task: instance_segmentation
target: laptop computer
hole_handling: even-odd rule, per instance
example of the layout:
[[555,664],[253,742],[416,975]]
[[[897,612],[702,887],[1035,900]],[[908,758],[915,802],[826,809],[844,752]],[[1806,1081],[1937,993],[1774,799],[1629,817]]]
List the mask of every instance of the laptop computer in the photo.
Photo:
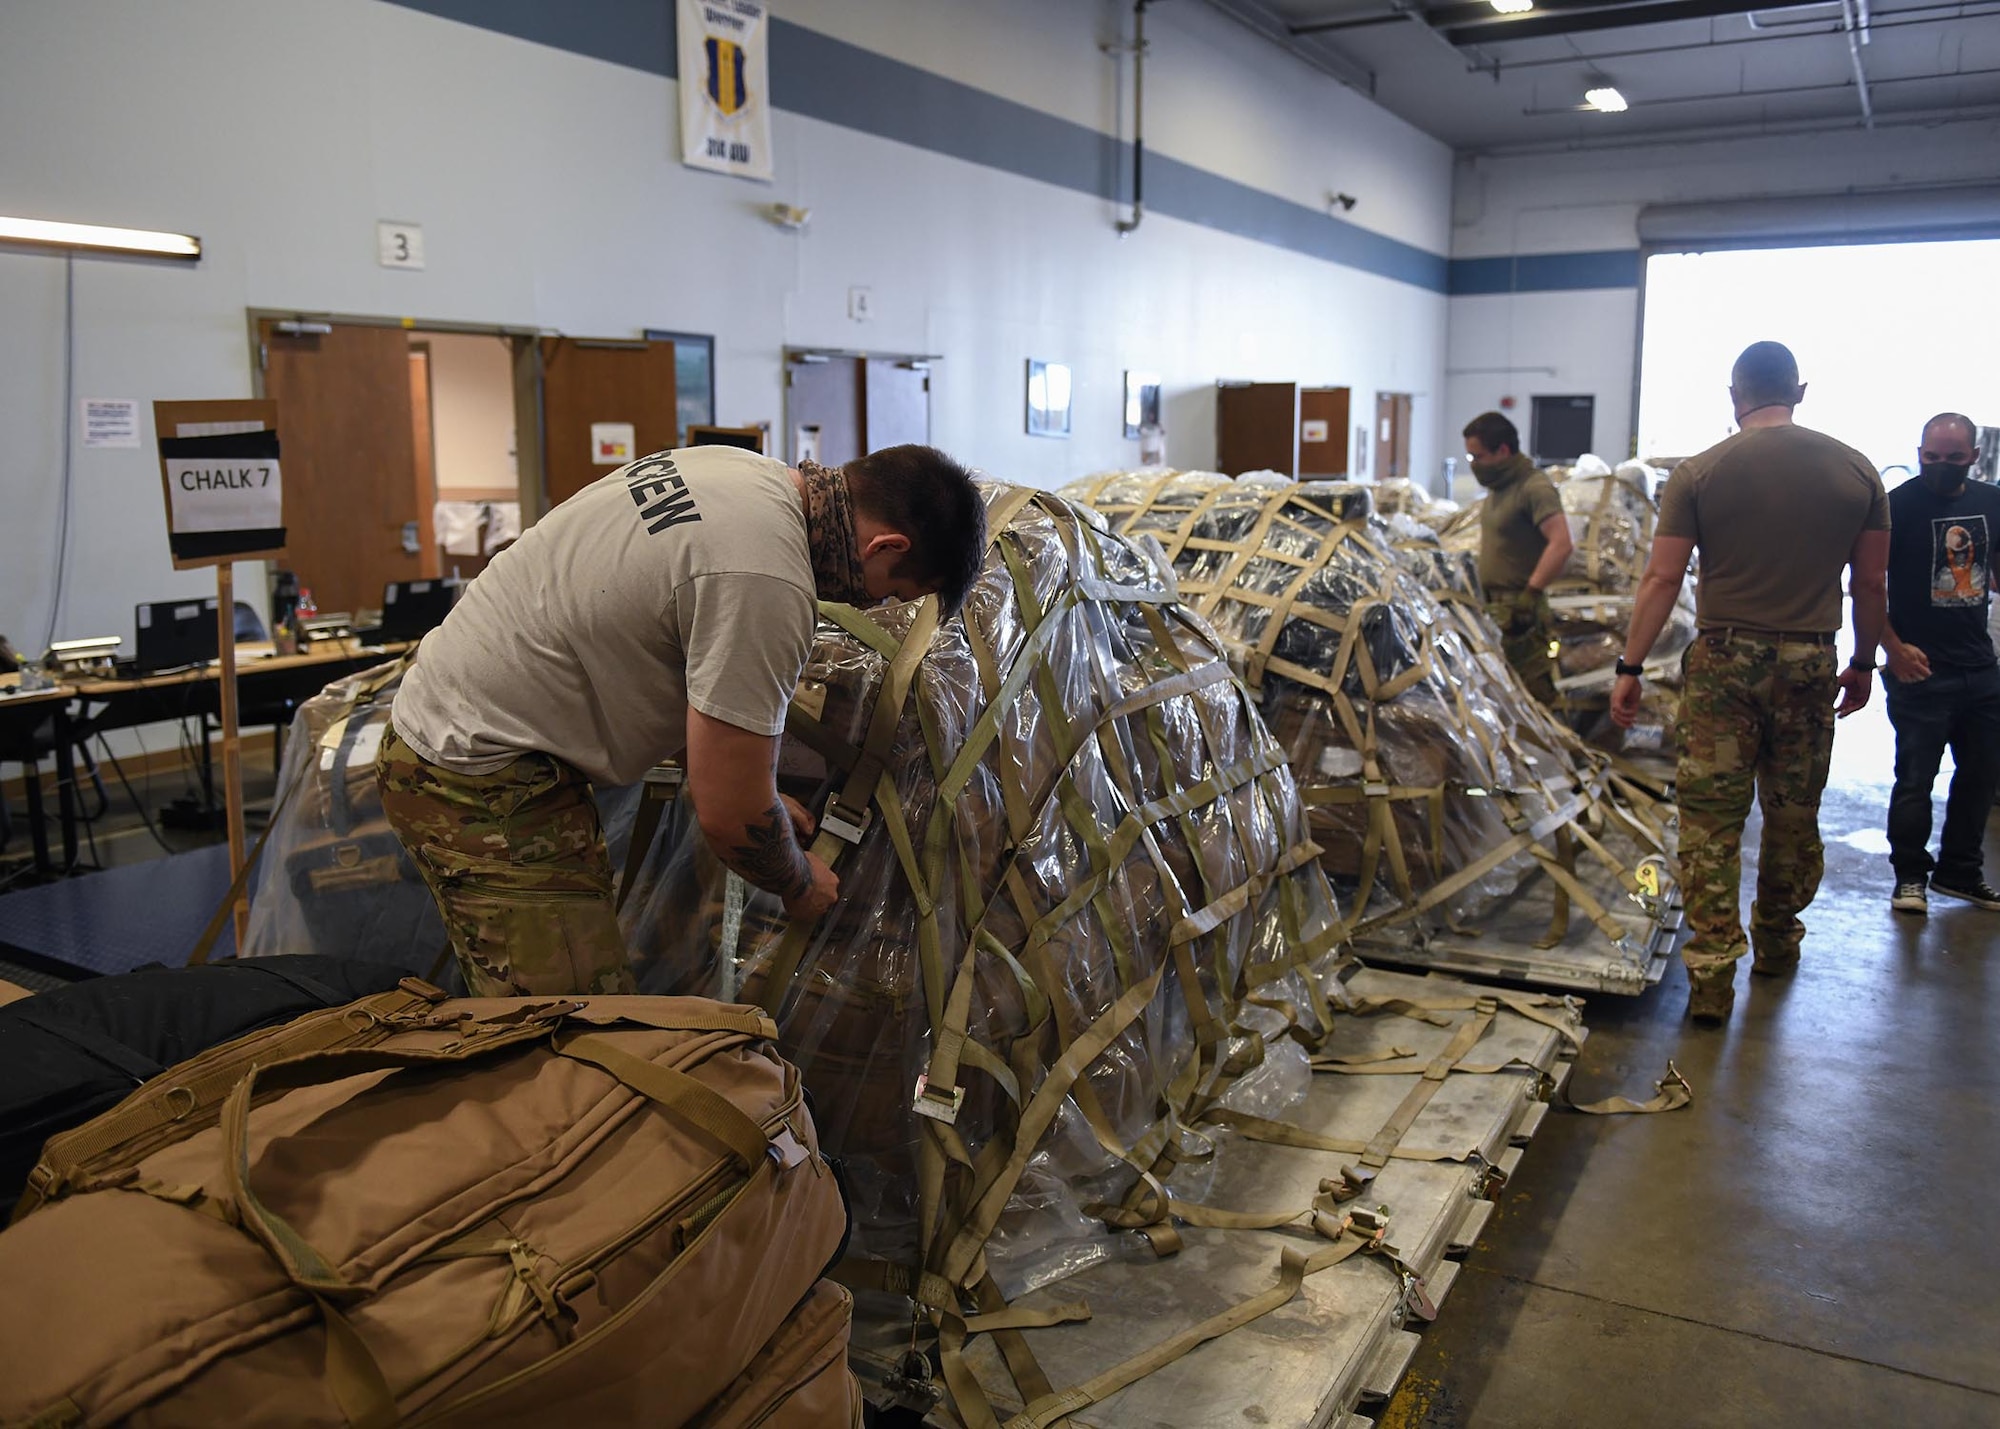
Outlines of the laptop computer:
[[357,636],[369,644],[415,641],[444,621],[462,587],[462,583],[441,579],[386,583],[384,590],[381,626],[375,629],[358,631]]
[[135,609],[136,651],[133,663],[134,673],[144,675],[218,660],[217,598],[139,604]]

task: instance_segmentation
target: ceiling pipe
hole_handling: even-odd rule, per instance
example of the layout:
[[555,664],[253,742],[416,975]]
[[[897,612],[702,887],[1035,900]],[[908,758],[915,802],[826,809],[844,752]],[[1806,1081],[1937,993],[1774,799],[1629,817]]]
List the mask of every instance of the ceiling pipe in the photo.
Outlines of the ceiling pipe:
[[[1864,127],[1870,130],[1875,126],[1868,80],[1860,52],[1860,43],[1857,37],[1858,28],[1854,0],[1841,0],[1843,17],[1846,23],[1848,47],[1857,90]],[[1861,0],[1861,24],[1865,25],[1865,0]]]
[[[1590,65],[1602,60],[1630,58],[1758,44],[1815,39],[1842,34],[1845,26],[1837,16],[1831,19],[1770,23],[1755,28],[1770,32],[1730,39],[1711,39],[1688,43],[1508,61],[1498,66],[1472,62],[1466,66],[1469,73],[1491,73],[1494,69],[1511,70],[1556,66]],[[1929,11],[1950,11],[1946,14],[1925,14],[1913,19],[1874,21],[1870,31],[1949,23],[2000,15],[2000,9],[1970,9],[1971,5],[1996,3],[2000,0],[1954,0],[1950,3],[1910,7],[1892,12],[1897,15]],[[1839,0],[1827,0],[1828,4],[1837,6]]]
[[[1671,105],[1721,102],[1841,91],[1850,88],[1848,81],[1838,83],[1780,87],[1728,92],[1665,96],[1646,100],[1643,107],[1648,111]],[[1881,79],[1874,81],[1876,87],[1902,84],[1936,82],[1942,80],[2000,75],[2000,67]],[[1591,107],[1585,105],[1522,109],[1523,116],[1544,116],[1592,112]],[[1865,121],[1872,127],[1872,109],[1864,102]]]
[[1376,93],[1376,74],[1368,65],[1328,42],[1312,36],[1295,36],[1287,22],[1261,0],[1205,0],[1208,5],[1316,70],[1361,93],[1372,96]]

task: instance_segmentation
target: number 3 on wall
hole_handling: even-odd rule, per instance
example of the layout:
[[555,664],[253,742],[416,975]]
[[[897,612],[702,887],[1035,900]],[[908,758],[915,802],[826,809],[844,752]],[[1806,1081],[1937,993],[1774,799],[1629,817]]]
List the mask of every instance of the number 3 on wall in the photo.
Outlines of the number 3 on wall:
[[422,230],[419,224],[390,221],[378,221],[378,264],[390,268],[421,269],[425,267]]

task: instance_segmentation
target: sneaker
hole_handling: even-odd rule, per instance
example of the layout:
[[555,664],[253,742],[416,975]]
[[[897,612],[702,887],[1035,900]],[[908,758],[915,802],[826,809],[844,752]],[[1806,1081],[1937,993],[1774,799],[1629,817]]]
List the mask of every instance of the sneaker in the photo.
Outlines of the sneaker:
[[1689,1017],[1698,1024],[1715,1026],[1726,1022],[1731,1014],[1735,995],[1732,965],[1719,975],[1706,978],[1690,978]]
[[1929,910],[1925,883],[1921,880],[1901,880],[1896,883],[1891,900],[1892,910],[1925,916]]
[[1940,895],[1965,901],[1985,909],[2000,910],[2000,895],[1982,879],[1975,879],[1961,885],[1944,883],[1932,878],[1930,890]]

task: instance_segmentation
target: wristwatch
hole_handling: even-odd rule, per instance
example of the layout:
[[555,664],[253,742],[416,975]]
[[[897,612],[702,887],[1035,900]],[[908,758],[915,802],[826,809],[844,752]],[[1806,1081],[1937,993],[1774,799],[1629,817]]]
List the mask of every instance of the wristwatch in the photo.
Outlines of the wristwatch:
[[1849,668],[1861,672],[1872,672],[1878,669],[1878,663],[1872,660],[1864,663],[1857,654],[1849,660]]
[[1643,664],[1626,662],[1620,655],[1615,664],[1615,674],[1620,677],[1630,676],[1636,678],[1641,677],[1643,673]]

